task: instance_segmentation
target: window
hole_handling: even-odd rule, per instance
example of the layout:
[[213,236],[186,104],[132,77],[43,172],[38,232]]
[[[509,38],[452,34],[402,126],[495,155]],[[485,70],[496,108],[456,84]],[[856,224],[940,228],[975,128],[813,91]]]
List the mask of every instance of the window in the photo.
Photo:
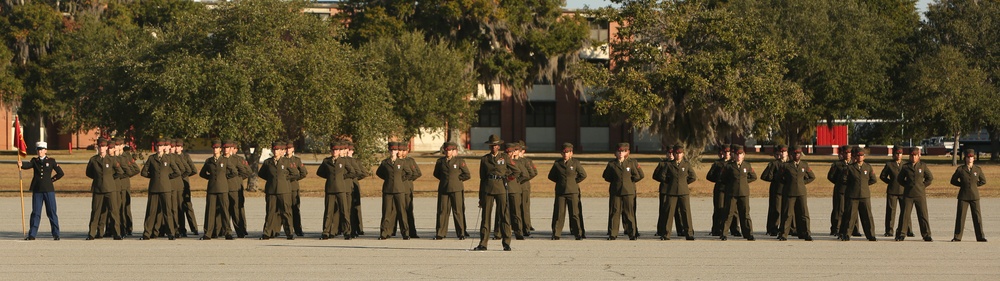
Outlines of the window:
[[605,22],[593,21],[593,19],[590,23],[590,39],[595,42],[609,42],[609,23]]
[[556,113],[555,106],[555,102],[529,102],[526,107],[526,127],[555,127],[555,117]]
[[501,109],[501,103],[497,101],[486,101],[488,102],[483,102],[478,112],[478,117],[479,119],[476,125],[478,127],[500,127]]
[[601,115],[597,114],[594,108],[594,103],[590,102],[581,102],[580,107],[580,127],[608,127],[609,123],[606,117]]

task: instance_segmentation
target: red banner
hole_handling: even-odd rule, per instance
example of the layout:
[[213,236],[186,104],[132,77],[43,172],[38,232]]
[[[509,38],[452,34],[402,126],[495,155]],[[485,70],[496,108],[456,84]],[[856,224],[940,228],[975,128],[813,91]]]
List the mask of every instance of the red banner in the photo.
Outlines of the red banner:
[[15,130],[14,135],[15,146],[17,147],[19,155],[23,157],[23,156],[27,156],[27,146],[24,140],[20,125],[19,120],[17,116],[15,116],[15,120],[14,127]]

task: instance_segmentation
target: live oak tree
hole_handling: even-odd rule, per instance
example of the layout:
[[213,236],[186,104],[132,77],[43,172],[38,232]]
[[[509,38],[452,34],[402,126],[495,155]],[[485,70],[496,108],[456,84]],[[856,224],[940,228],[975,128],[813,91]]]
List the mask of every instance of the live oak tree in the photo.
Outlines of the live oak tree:
[[611,68],[591,65],[579,70],[579,77],[597,98],[596,111],[660,135],[664,144],[681,144],[699,150],[709,144],[719,144],[732,134],[747,136],[755,129],[755,120],[763,120],[796,106],[804,100],[800,89],[785,79],[787,62],[792,54],[764,35],[763,23],[752,17],[736,13],[723,3],[712,1],[617,1],[622,7],[615,9],[604,9],[594,12],[606,20],[624,23],[611,43]]

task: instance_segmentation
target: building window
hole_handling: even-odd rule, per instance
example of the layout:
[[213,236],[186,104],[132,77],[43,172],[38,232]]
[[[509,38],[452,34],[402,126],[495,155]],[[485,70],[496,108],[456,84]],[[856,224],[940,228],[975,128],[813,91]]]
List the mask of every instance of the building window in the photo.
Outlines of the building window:
[[501,103],[497,101],[486,101],[488,102],[483,102],[478,112],[478,123],[475,125],[478,127],[500,127],[501,111]]
[[596,113],[593,102],[581,102],[580,107],[580,127],[608,127],[609,125],[607,118]]
[[592,20],[590,23],[590,39],[595,42],[609,42],[609,23],[605,22],[595,21]]
[[555,102],[529,102],[526,107],[526,127],[555,127],[555,116],[556,118]]

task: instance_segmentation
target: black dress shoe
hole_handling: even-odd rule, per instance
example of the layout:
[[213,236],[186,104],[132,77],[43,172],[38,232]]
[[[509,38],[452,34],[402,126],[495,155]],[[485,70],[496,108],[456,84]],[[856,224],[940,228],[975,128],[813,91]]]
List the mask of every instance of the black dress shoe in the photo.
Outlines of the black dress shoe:
[[186,233],[182,233],[178,236],[181,237],[186,238],[187,236],[187,234]]
[[295,235],[300,237],[304,236],[304,233],[302,232],[296,232]]
[[247,236],[244,234],[237,234],[237,238],[244,238]]
[[440,236],[436,236],[431,239],[433,240],[442,240],[445,238]]
[[59,236],[55,236],[54,235],[53,240],[58,241],[60,240],[60,237]]
[[606,239],[608,240],[612,240],[612,241],[617,239],[618,238],[614,236],[610,236]]
[[89,236],[84,240],[94,240],[95,238],[93,236]]
[[841,241],[850,241],[851,237],[846,235],[842,235],[839,239]]
[[777,240],[782,241],[787,241],[787,238],[783,236],[779,236],[778,235]]
[[408,240],[411,238],[408,236],[403,236],[402,239],[404,240]]
[[503,251],[510,251],[512,250],[510,246],[508,245],[503,245]]
[[637,240],[637,236],[629,236],[629,240]]
[[689,241],[691,241],[695,240],[695,237],[693,236],[686,236],[685,239]]
[[903,236],[896,236],[894,240],[897,241],[904,241],[905,237]]
[[803,238],[805,241],[813,241],[813,238],[810,236],[805,236],[807,237]]
[[728,240],[727,236],[721,236],[720,239],[722,241],[726,241]]
[[344,238],[344,240],[351,240],[352,238],[352,236],[350,235],[345,235]]
[[986,238],[979,238],[978,237],[977,242],[988,242]]
[[384,240],[388,239],[388,237],[378,237],[378,240]]
[[365,235],[364,231],[359,231],[358,230],[357,235]]
[[207,236],[203,236],[198,239],[200,240],[211,240],[211,238]]
[[28,241],[32,240],[35,240],[35,237],[31,236],[26,236],[28,237],[24,238],[24,240],[30,240]]
[[143,236],[138,239],[140,240],[150,240],[150,238],[151,237]]
[[458,239],[461,240],[465,240],[466,238],[466,236],[459,236]]
[[123,237],[121,236],[115,236],[114,235],[113,240],[123,240]]
[[326,234],[322,234],[320,238],[320,240],[327,240],[331,237],[330,236]]
[[668,236],[667,236],[663,235],[665,236],[660,236],[660,238],[659,239],[664,241],[669,240],[670,240],[672,239]]
[[556,236],[553,236],[549,239],[552,240],[560,240],[560,237]]
[[294,237],[296,236],[290,235],[289,235],[285,237],[287,238],[285,239],[289,240],[293,240],[295,239]]
[[176,238],[172,235],[168,235],[168,240],[175,240]]
[[261,235],[263,236],[259,237],[259,240],[268,240],[271,238],[267,235]]
[[892,237],[893,235],[892,233],[888,232],[887,232],[882,235],[885,237]]
[[482,245],[478,246],[472,249],[472,251],[486,251],[487,249],[487,247],[485,246],[480,246]]
[[933,241],[932,237],[928,236],[926,237],[924,237],[923,240],[927,242],[931,242]]
[[516,235],[515,238],[517,240],[524,240],[524,236],[520,235]]
[[746,238],[746,240],[751,241],[755,241],[755,237],[752,235],[748,235]]
[[231,235],[226,235],[225,238],[225,240],[234,240],[235,238]]
[[913,233],[909,233],[905,236],[910,237],[915,237],[915,234]]
[[873,237],[869,238],[868,237],[868,241],[877,241],[877,238]]
[[529,227],[530,232],[531,231],[535,231],[535,228],[531,227]]
[[581,240],[584,238],[581,236],[575,236],[575,240]]

